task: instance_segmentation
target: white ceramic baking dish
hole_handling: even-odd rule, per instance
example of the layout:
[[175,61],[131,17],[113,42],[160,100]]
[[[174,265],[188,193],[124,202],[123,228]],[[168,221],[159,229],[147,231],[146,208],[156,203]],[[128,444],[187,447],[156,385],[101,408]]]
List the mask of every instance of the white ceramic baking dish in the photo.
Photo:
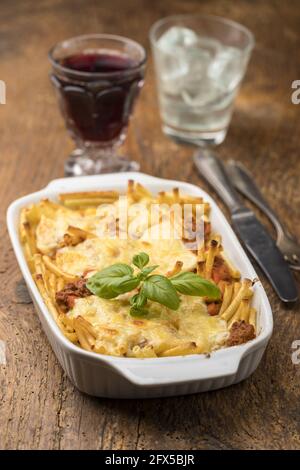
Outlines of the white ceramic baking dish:
[[196,355],[150,359],[120,358],[102,355],[86,351],[74,345],[65,338],[46,307],[31,275],[24,257],[18,233],[19,214],[22,207],[38,201],[42,198],[50,198],[55,200],[58,193],[63,192],[114,189],[124,192],[126,188],[128,179],[134,179],[154,192],[179,187],[183,192],[198,196],[203,196],[211,205],[211,218],[213,229],[222,235],[224,247],[233,262],[240,270],[244,277],[253,278],[258,277],[249,260],[224,216],[212,198],[206,192],[195,186],[187,183],[162,179],[139,173],[123,173],[84,177],[58,179],[50,182],[46,188],[17,200],[10,205],[7,214],[7,223],[12,244],[21,270],[45,332],[58,359],[69,378],[79,390],[94,396],[121,398],[158,397],[196,393],[225,387],[244,380],[257,368],[272,333],[273,323],[271,308],[261,283],[257,282],[254,287],[254,305],[258,312],[258,322],[259,334],[257,338],[243,345],[222,349],[212,353],[209,358],[204,355]]

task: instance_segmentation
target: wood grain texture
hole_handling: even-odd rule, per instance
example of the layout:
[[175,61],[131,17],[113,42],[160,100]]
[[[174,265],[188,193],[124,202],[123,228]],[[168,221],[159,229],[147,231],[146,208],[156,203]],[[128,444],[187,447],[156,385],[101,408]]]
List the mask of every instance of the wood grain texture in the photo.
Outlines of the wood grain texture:
[[[149,48],[147,33],[154,20],[169,14],[195,12],[223,15],[244,23],[256,35],[256,47],[241,91],[227,139],[218,150],[223,159],[232,158],[242,161],[254,174],[258,183],[274,208],[300,240],[300,161],[299,154],[300,132],[300,106],[291,105],[291,81],[299,79],[300,23],[300,5],[298,1],[264,0],[247,1],[215,0],[109,0],[30,0],[16,1],[2,0],[0,7],[0,79],[7,83],[7,105],[0,105],[0,197],[1,201],[0,298],[0,338],[7,343],[7,366],[0,366],[0,449],[228,449],[232,448],[253,449],[295,449],[300,447],[300,367],[291,363],[292,341],[300,338],[300,314],[298,305],[288,308],[281,305],[268,284],[264,283],[273,308],[275,323],[274,334],[267,351],[257,371],[245,382],[227,389],[192,396],[144,401],[121,401],[91,398],[78,392],[65,376],[54,355],[41,328],[15,260],[6,231],[4,210],[12,200],[42,187],[50,180],[63,174],[63,160],[73,146],[66,133],[48,77],[47,50],[58,40],[83,33],[106,32],[130,36]],[[177,146],[161,133],[156,100],[152,62],[149,55],[147,79],[132,121],[124,150],[141,163],[142,170],[151,174],[200,184],[207,189],[194,170],[191,159],[191,149]]]

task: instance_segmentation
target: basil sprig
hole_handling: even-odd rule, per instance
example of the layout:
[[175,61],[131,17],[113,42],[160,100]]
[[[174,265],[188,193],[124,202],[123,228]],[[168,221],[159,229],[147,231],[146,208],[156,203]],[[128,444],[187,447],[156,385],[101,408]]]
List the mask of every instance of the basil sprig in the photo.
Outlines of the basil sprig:
[[93,294],[106,299],[111,299],[123,294],[131,291],[139,287],[139,292],[130,298],[130,314],[135,317],[145,316],[148,312],[147,307],[147,301],[149,300],[157,302],[173,310],[178,310],[180,303],[180,299],[178,293],[185,295],[207,297],[211,300],[216,300],[220,299],[220,290],[214,283],[198,276],[197,274],[189,272],[181,273],[171,278],[161,275],[155,274],[151,274],[159,265],[145,267],[149,262],[149,257],[147,253],[141,252],[134,256],[132,262],[140,271],[135,274],[132,266],[122,263],[116,263],[100,271],[87,280],[86,286]]

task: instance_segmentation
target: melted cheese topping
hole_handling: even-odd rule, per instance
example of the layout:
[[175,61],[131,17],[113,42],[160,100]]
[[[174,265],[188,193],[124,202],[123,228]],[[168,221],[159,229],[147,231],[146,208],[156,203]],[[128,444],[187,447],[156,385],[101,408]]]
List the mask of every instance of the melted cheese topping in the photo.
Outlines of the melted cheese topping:
[[199,297],[181,296],[181,304],[178,310],[174,311],[154,302],[149,302],[149,313],[147,318],[133,318],[129,313],[129,302],[125,299],[106,300],[94,296],[77,299],[74,307],[68,314],[69,318],[83,317],[91,323],[98,334],[94,351],[111,355],[133,357],[153,357],[161,355],[172,355],[172,350],[177,351],[176,355],[183,354],[192,344],[195,353],[206,353],[221,346],[228,336],[226,322],[217,316],[209,316],[204,303]]
[[108,266],[117,262],[122,262],[130,264],[134,255],[142,251],[146,251],[150,257],[150,261],[149,265],[160,265],[156,272],[157,273],[165,274],[173,269],[176,261],[181,261],[183,264],[182,271],[192,271],[196,266],[197,259],[196,255],[185,247],[181,240],[159,240],[148,242],[141,240],[137,240],[101,239],[96,238],[92,239],[88,239],[74,247],[65,247],[58,250],[56,256],[56,262],[59,268],[68,273],[75,275],[81,275],[85,272],[90,271],[98,271]]
[[45,215],[42,215],[36,230],[36,235],[37,247],[40,252],[47,254],[57,247],[57,246],[61,241],[69,226],[73,226],[96,234],[97,226],[99,222],[98,218],[93,215],[91,216],[83,216],[78,213],[64,209],[57,210],[55,218],[46,217]]
[[[210,316],[207,311],[206,304],[198,297],[181,296],[181,303],[178,311],[173,311],[157,303],[149,301],[147,305],[149,312],[146,318],[133,318],[130,314],[129,293],[112,300],[101,299],[94,295],[76,300],[74,307],[67,315],[74,319],[81,317],[91,323],[96,334],[94,352],[118,356],[137,357],[151,357],[209,352],[222,346],[228,336],[227,323],[218,316]],[[61,208],[41,216],[36,231],[37,247],[42,253],[49,254],[54,250],[56,266],[66,273],[78,276],[88,276],[117,262],[131,264],[133,256],[141,251],[147,252],[150,258],[149,265],[159,265],[155,272],[166,275],[174,269],[176,262],[182,262],[182,271],[192,271],[196,268],[197,256],[186,247],[176,231],[168,231],[165,220],[149,228],[146,219],[136,218],[134,214],[129,217],[131,228],[135,224],[136,239],[130,238],[125,239],[108,237],[112,220],[111,215],[103,209],[84,213]],[[88,238],[75,246],[60,247],[65,233],[70,225],[87,231],[95,235],[95,238]]]

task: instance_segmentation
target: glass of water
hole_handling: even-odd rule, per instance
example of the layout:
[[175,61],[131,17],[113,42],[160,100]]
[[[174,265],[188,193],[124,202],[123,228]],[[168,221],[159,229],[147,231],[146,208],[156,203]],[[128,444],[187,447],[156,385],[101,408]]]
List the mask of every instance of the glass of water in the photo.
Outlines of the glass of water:
[[180,15],[165,18],[160,20],[153,25],[150,32],[150,37],[156,72],[161,119],[163,123],[163,131],[168,135],[179,140],[192,143],[196,145],[213,144],[220,144],[225,138],[232,114],[234,101],[246,71],[247,66],[254,44],[254,35],[243,26],[233,21],[218,17],[205,15]]

